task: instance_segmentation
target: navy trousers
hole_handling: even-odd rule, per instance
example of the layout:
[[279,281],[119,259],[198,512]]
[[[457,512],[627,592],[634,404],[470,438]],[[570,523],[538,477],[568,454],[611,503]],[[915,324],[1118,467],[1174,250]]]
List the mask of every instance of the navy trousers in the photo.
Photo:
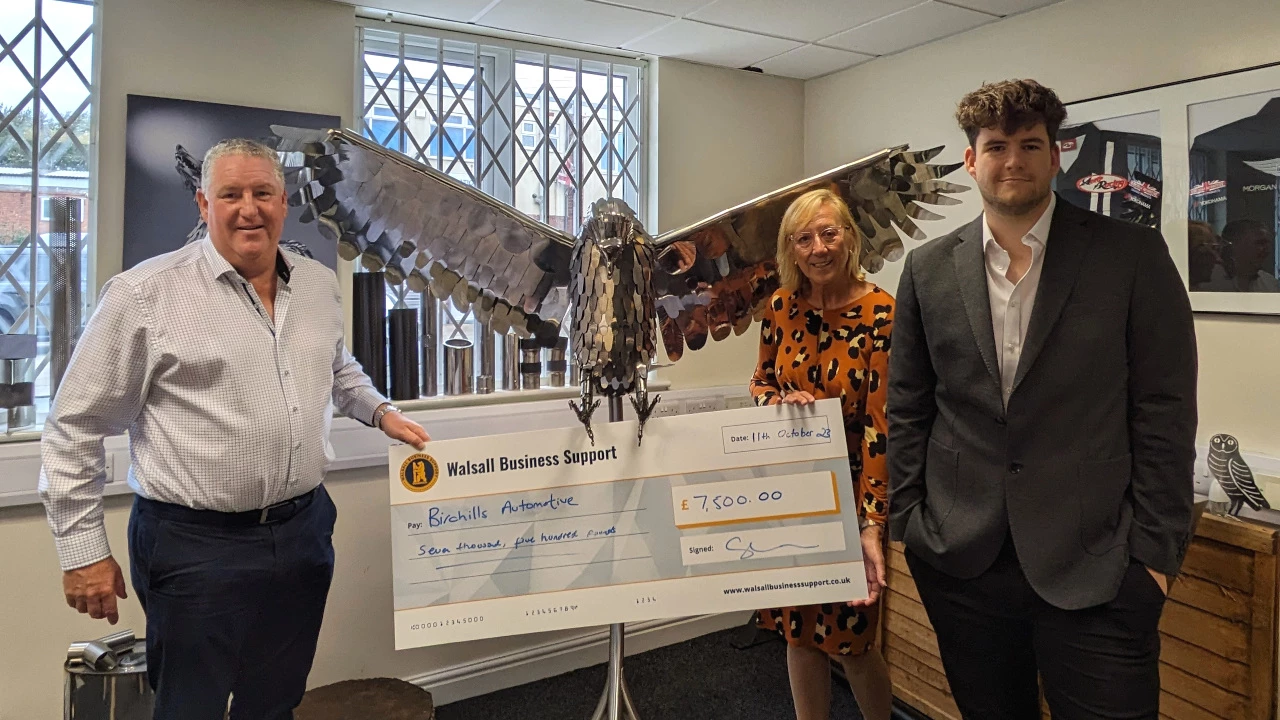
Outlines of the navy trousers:
[[1115,598],[1101,606],[1067,611],[1050,605],[1038,596],[1024,575],[1010,537],[992,567],[973,580],[961,580],[938,571],[908,550],[905,554],[928,618],[935,629],[943,665],[955,699],[964,720],[1040,720],[1039,679],[1043,680],[1045,698],[1054,720],[1158,720],[1160,692],[1158,625],[1166,599],[1156,580],[1136,561],[1131,562]]
[[306,688],[334,567],[332,536],[337,509],[322,485],[311,493],[272,509],[265,519],[260,512],[233,514],[206,512],[137,497],[128,523],[132,586],[146,613],[146,639],[149,682],[156,694],[155,720],[223,720],[230,695],[232,720],[290,720]]

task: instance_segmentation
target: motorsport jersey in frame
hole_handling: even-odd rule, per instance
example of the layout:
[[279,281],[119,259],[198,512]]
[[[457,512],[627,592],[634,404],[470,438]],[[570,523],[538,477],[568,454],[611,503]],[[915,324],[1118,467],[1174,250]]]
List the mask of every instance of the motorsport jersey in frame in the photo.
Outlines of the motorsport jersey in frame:
[[1188,248],[1189,286],[1191,291],[1227,293],[1280,293],[1276,238],[1280,224],[1277,179],[1280,174],[1280,90],[1220,99],[1188,105],[1190,191],[1188,201]]
[[1162,153],[1159,111],[1151,111],[1063,127],[1058,134],[1061,157],[1061,168],[1054,181],[1054,188],[1063,199],[1090,211],[1155,228],[1159,227],[1161,216],[1160,204],[1163,191]]

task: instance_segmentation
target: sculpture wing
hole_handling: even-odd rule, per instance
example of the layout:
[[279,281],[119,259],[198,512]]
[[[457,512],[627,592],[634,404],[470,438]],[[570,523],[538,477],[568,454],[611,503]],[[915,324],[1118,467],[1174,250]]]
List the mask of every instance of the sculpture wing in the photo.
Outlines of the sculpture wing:
[[876,272],[888,261],[900,260],[904,252],[899,230],[920,241],[926,236],[913,221],[942,219],[920,204],[955,205],[961,202],[950,195],[969,188],[941,180],[961,165],[932,165],[927,162],[941,153],[942,147],[911,153],[903,146],[890,148],[772,192],[681,229],[661,235],[657,240],[657,267],[654,277],[660,331],[670,360],[679,360],[685,347],[696,351],[705,345],[708,336],[716,340],[744,332],[762,312],[766,301],[779,286],[776,262],[777,235],[783,214],[795,198],[817,188],[827,187],[845,199],[863,236],[861,264],[867,271]]
[[306,206],[302,222],[317,222],[322,233],[339,244],[339,254],[347,260],[357,259],[370,271],[384,271],[391,284],[407,283],[416,292],[428,288],[437,298],[451,297],[460,311],[472,306],[480,321],[490,321],[496,333],[513,329],[522,336],[536,336],[553,343],[568,308],[568,287],[572,237],[436,170],[346,130],[319,131],[273,125],[281,152],[301,153],[305,171],[299,189],[291,195],[290,204]]

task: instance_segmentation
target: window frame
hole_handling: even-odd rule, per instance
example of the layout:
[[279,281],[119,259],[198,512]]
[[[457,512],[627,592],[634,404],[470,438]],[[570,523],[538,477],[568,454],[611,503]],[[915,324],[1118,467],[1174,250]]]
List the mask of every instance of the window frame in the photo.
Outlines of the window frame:
[[[647,227],[651,225],[648,181],[649,63],[633,56],[607,54],[360,16],[356,22],[355,76],[352,111],[360,133],[368,138],[374,108],[384,107],[399,119],[400,126],[376,142],[436,168],[544,222],[558,226],[570,224],[565,203],[582,213],[597,197],[581,198],[583,187],[623,196]],[[469,313],[457,313],[450,303],[440,302],[437,358],[443,358],[443,341],[461,336],[474,341],[480,329]],[[420,294],[388,286],[387,306],[421,308]],[[524,81],[516,78],[518,70],[532,65],[542,67],[542,86],[522,97]],[[576,77],[569,99],[561,98],[559,89],[544,93],[554,72],[563,85],[568,70]],[[425,82],[410,82],[403,76],[387,81],[392,75],[409,69],[410,62],[428,67]],[[528,189],[527,176],[539,181],[529,202],[534,208],[522,208],[515,202],[518,190]],[[439,64],[458,67],[459,82],[447,68],[450,85],[429,82]],[[414,116],[426,115],[426,138],[410,138]],[[567,176],[573,188],[548,204],[546,189],[563,185]],[[595,99],[582,88],[586,75],[600,75]],[[370,54],[396,60],[394,66],[380,60],[381,69],[366,63]],[[471,112],[454,112],[454,104],[470,102]],[[461,126],[460,143],[443,139]],[[497,387],[502,387],[503,361],[495,369]],[[481,94],[475,84],[477,77],[487,86]],[[442,129],[435,123],[447,107]],[[443,391],[443,368],[439,366],[439,388]],[[596,140],[586,133],[596,127]],[[580,220],[568,232],[576,234]],[[554,95],[555,103],[542,100]]]
[[[80,325],[70,335],[76,337],[87,321],[95,303],[97,248],[96,244],[98,140],[100,118],[102,49],[102,5],[100,0],[42,0],[16,36],[6,38],[5,60],[22,62],[30,92],[11,110],[11,122],[26,108],[32,112],[30,164],[17,168],[26,171],[28,182],[20,192],[29,195],[28,242],[18,253],[30,255],[28,278],[0,277],[0,290],[25,299],[22,313],[5,332],[37,335],[37,356],[32,364],[36,387],[35,410],[30,421],[11,428],[6,411],[0,409],[0,442],[37,439],[51,403],[52,348],[47,344],[54,335],[53,318],[43,309],[50,301],[52,278],[40,276],[40,268],[51,267],[47,244],[48,199],[64,195],[78,200],[82,243]],[[85,96],[65,106],[51,93],[61,73],[71,72],[85,84]],[[91,16],[88,26],[78,30],[59,26],[49,10],[56,5],[86,7]],[[79,147],[84,156],[84,168],[69,172],[54,165],[64,152],[67,141]],[[31,58],[22,58],[14,49],[29,41],[34,42]],[[74,135],[74,128],[85,117],[88,137],[83,141]],[[0,262],[6,271],[19,264],[11,252],[7,262]],[[53,137],[45,137],[49,124],[53,124]],[[72,186],[58,182],[71,177]],[[9,137],[8,123],[0,132]],[[87,62],[81,55],[87,51]]]

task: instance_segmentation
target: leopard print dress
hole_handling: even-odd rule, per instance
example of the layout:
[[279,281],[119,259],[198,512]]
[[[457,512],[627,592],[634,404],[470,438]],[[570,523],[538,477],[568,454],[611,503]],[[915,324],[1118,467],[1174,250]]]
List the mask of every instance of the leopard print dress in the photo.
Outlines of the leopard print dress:
[[[773,295],[762,321],[759,362],[749,387],[757,405],[777,404],[784,393],[801,390],[811,392],[816,399],[840,398],[860,514],[884,524],[887,510],[887,368],[895,300],[886,292],[874,285],[871,291],[847,306],[823,311],[814,307],[795,291],[780,290]],[[766,609],[758,611],[758,626],[779,633],[789,644],[819,649],[831,655],[859,655],[874,646],[878,609],[860,610],[841,603]]]

